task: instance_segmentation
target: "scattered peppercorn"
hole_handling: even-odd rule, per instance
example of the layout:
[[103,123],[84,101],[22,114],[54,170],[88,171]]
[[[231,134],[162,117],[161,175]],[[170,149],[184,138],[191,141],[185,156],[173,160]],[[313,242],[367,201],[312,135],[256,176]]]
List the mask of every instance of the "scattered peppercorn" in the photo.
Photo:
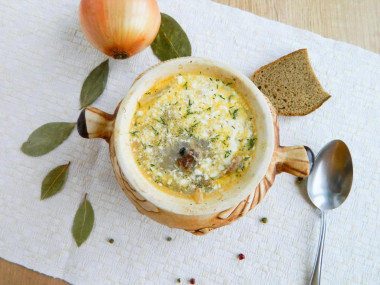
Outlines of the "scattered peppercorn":
[[297,184],[301,184],[301,183],[303,179],[304,178],[298,177],[297,178],[296,182]]
[[239,260],[244,260],[245,259],[245,255],[241,253],[238,255]]
[[168,241],[172,241],[172,237],[167,237],[166,240]]
[[265,217],[261,219],[262,224],[263,223],[267,223],[268,219]]
[[195,279],[193,278],[190,279],[190,284],[195,284]]
[[176,282],[179,283],[181,283],[181,278],[177,278]]
[[115,243],[114,242],[114,239],[110,238],[109,240],[108,238],[108,242],[111,244]]

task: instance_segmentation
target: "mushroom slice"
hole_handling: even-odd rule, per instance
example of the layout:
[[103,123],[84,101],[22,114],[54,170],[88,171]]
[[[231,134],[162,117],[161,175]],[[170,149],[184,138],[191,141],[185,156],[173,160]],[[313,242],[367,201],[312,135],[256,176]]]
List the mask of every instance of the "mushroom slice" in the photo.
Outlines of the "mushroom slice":
[[230,164],[225,171],[225,173],[230,173],[234,171],[240,167],[243,160],[243,157],[239,155],[235,157],[234,157],[231,162]]

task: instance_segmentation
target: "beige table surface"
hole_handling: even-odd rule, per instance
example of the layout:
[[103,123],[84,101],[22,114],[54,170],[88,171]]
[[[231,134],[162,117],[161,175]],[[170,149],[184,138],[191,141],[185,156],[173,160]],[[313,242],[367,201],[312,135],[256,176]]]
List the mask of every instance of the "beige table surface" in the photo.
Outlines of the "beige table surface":
[[[307,0],[215,0],[213,1],[228,5],[252,12],[257,15],[314,32],[326,37],[350,43],[378,53],[380,52],[380,33],[379,22],[376,17],[380,14],[380,1],[376,0],[321,0],[317,1]],[[68,284],[61,280],[52,278],[25,268],[21,266],[11,263],[0,258],[0,284],[18,284],[41,285],[45,284],[54,285]]]

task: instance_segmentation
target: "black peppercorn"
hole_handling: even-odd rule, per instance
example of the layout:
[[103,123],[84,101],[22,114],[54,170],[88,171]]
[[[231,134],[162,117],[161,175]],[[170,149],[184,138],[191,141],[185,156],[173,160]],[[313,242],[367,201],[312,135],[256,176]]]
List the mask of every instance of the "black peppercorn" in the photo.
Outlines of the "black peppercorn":
[[182,147],[179,152],[180,155],[183,156],[185,155],[186,149],[185,147]]

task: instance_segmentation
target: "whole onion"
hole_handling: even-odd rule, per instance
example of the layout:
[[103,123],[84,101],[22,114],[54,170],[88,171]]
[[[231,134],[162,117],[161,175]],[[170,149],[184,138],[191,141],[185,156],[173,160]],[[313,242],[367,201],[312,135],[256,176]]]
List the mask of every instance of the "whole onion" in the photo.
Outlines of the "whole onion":
[[89,42],[96,48],[106,54],[116,59],[124,59],[134,55],[150,45],[155,38],[160,27],[161,17],[156,0],[81,0],[79,10],[81,28]]

